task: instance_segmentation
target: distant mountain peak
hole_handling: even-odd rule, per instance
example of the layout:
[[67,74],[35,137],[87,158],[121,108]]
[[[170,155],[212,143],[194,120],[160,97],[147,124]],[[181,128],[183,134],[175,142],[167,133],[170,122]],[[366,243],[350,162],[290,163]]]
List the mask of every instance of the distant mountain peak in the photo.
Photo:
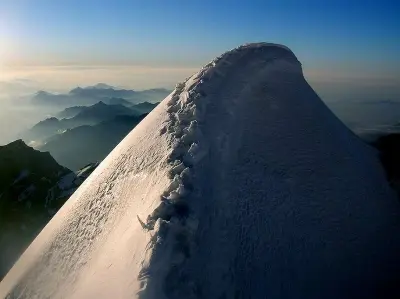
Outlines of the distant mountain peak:
[[[68,170],[64,167],[59,165],[50,154],[49,152],[43,152],[36,150],[29,146],[23,141],[20,139],[3,146],[0,146],[0,160],[2,167],[2,171],[0,174],[1,177],[7,175],[7,172],[17,172],[21,171],[26,168],[30,169],[32,173],[38,174],[39,170],[44,172],[45,171],[49,171],[46,176],[50,176],[50,171],[53,175],[59,171],[63,171]],[[1,179],[0,186],[5,182]]]
[[51,93],[43,90],[40,90],[36,92],[35,95],[36,97],[43,96],[47,96],[52,95]]
[[116,89],[115,87],[104,83],[99,83],[91,86],[81,87],[79,86],[71,90],[70,93],[78,93],[83,91],[84,90],[101,90]]
[[77,87],[75,88],[71,90],[70,90],[69,94],[78,94],[79,93],[84,89],[80,87]]
[[91,86],[85,87],[85,89],[115,89],[115,87],[104,83],[98,83],[98,84]]
[[143,102],[142,102],[135,105],[133,106],[150,106],[151,105],[152,106],[157,104],[159,103],[151,103],[147,101]]
[[59,122],[58,118],[54,117],[48,117],[50,118],[46,118],[46,119],[39,122],[32,127],[35,127],[45,125],[54,124]]
[[59,120],[55,117],[50,117],[45,120],[51,120],[52,121]]
[[10,148],[27,148],[28,146],[22,139],[18,139],[12,142],[7,145],[3,146],[0,146],[0,148],[7,146]]

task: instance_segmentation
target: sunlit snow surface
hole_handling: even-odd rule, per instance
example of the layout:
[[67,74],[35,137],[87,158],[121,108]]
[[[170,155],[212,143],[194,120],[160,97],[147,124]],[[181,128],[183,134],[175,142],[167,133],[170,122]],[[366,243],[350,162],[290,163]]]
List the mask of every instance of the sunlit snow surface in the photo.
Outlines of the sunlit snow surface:
[[356,137],[328,110],[303,77],[300,63],[289,49],[279,45],[260,43],[242,46],[220,56],[182,84],[158,106],[120,143],[83,184],[40,234],[0,284],[0,297],[15,298],[138,298],[145,299],[182,298],[388,298],[396,286],[400,265],[400,206],[387,183],[375,152]]

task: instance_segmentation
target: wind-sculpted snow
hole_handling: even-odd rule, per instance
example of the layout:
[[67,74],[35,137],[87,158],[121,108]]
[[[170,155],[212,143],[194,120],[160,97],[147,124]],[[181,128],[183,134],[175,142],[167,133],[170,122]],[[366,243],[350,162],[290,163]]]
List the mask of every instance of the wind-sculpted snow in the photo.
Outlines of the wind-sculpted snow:
[[[195,283],[186,276],[183,283],[177,270],[191,255],[195,247],[194,238],[198,224],[198,220],[192,210],[195,206],[189,202],[197,196],[193,192],[192,180],[196,173],[196,167],[209,152],[207,140],[202,133],[201,128],[204,124],[208,103],[216,86],[236,76],[237,67],[243,62],[247,63],[249,56],[253,56],[253,68],[255,63],[259,63],[262,70],[262,63],[272,63],[279,55],[289,60],[297,61],[287,48],[269,44],[277,49],[269,54],[265,44],[254,45],[248,46],[242,46],[217,58],[207,65],[197,74],[188,79],[185,83],[178,84],[168,103],[169,124],[160,131],[172,135],[176,142],[169,157],[171,183],[162,195],[160,204],[147,219],[147,223],[143,223],[139,217],[139,221],[145,229],[153,230],[157,223],[157,232],[154,236],[150,245],[157,254],[153,253],[147,266],[141,270],[140,278],[142,283],[141,298],[158,297],[159,288],[167,289],[166,294],[176,295],[180,298],[197,298]],[[250,72],[242,72],[238,81],[240,88],[249,88],[252,83],[247,81],[252,78]],[[170,256],[165,255],[166,247],[162,242],[173,243]],[[180,288],[170,290],[167,285],[180,285]],[[152,277],[152,273],[156,273],[157,277]],[[165,266],[167,260],[169,265]],[[212,81],[212,85],[207,82]]]
[[135,128],[100,165],[64,206],[28,249],[0,285],[0,297],[17,298],[139,298],[143,299],[182,298],[361,298],[389,297],[396,289],[399,268],[400,220],[399,205],[387,184],[375,152],[359,140],[328,110],[304,79],[300,63],[289,49],[279,45],[260,43],[241,46],[220,56],[182,83]]

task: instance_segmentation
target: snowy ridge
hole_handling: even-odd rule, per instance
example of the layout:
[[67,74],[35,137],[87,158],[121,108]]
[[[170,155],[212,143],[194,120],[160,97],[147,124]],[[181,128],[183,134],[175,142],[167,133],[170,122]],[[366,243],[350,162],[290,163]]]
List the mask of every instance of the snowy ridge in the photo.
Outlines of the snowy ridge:
[[[143,261],[144,266],[139,276],[142,288],[140,292],[140,298],[154,298],[145,291],[150,287],[150,294],[162,286],[158,285],[149,285],[150,267],[156,262],[158,252],[170,252],[163,247],[163,241],[169,233],[178,245],[171,251],[171,255],[167,257],[161,254],[161,258],[165,273],[165,277],[169,276],[169,280],[163,283],[172,283],[171,278],[179,265],[184,263],[185,259],[190,257],[193,246],[193,241],[198,225],[198,219],[191,210],[190,203],[190,197],[193,187],[191,182],[196,170],[196,166],[208,153],[208,144],[201,131],[202,122],[206,113],[209,97],[207,91],[218,85],[228,72],[235,70],[236,64],[243,56],[251,54],[255,51],[268,51],[269,47],[278,48],[290,52],[289,56],[295,57],[290,49],[284,46],[271,43],[245,44],[225,53],[215,59],[202,68],[198,73],[190,77],[183,83],[178,83],[168,103],[169,123],[161,129],[160,134],[171,134],[176,141],[168,160],[171,168],[169,172],[171,183],[161,196],[159,206],[148,216],[145,224],[138,216],[138,220],[144,229],[156,232],[147,246],[150,252],[149,261]],[[186,298],[196,297],[195,292],[184,290]],[[263,61],[268,64],[280,56],[269,57]],[[165,269],[165,260],[170,260],[169,269]],[[163,276],[160,272],[160,267],[156,265],[158,277]],[[194,282],[188,282],[188,289],[193,288]],[[206,83],[212,80],[211,87]]]
[[[161,129],[161,134],[167,132],[177,139],[177,143],[174,147],[169,157],[169,162],[171,166],[170,176],[172,180],[170,185],[161,197],[161,202],[157,209],[147,218],[147,222],[143,224],[144,228],[152,230],[155,224],[158,219],[169,220],[174,215],[176,211],[186,210],[186,203],[181,200],[189,195],[191,170],[208,152],[207,142],[202,136],[200,125],[207,108],[207,102],[208,98],[204,86],[209,80],[213,79],[213,84],[217,85],[218,77],[223,78],[229,67],[246,54],[246,50],[263,49],[270,47],[274,47],[281,48],[292,53],[286,46],[270,43],[259,43],[257,44],[247,44],[234,49],[223,54],[212,61],[200,70],[200,72],[187,79],[184,83],[178,84],[175,89],[168,104],[168,112],[170,116],[170,121],[168,125]],[[273,57],[268,61],[273,61]]]

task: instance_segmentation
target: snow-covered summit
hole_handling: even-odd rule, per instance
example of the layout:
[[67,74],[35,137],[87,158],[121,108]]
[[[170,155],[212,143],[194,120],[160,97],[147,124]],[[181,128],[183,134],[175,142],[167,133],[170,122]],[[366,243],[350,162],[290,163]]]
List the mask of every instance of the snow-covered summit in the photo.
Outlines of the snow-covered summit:
[[331,113],[304,79],[299,61],[289,49],[281,45],[258,43],[241,46],[220,56],[182,83],[139,124],[111,153],[76,192],[31,245],[0,285],[0,297],[15,298],[139,298],[152,299],[175,298],[348,298],[388,297],[398,281],[400,238],[400,208],[393,191],[389,188],[375,152],[356,137]]

